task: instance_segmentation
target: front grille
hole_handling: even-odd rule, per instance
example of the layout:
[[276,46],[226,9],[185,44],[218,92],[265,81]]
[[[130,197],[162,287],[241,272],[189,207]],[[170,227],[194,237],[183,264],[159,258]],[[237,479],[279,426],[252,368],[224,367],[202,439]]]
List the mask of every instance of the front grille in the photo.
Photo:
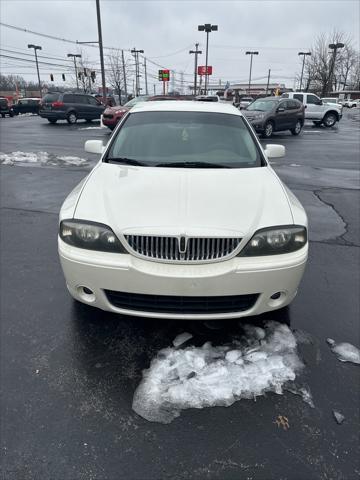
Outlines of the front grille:
[[103,118],[112,119],[113,117],[113,115],[111,114],[103,114]]
[[241,242],[241,238],[223,238],[179,237],[132,235],[125,235],[125,238],[131,248],[139,254],[149,258],[171,261],[188,262],[210,261],[219,259],[231,255]]
[[259,295],[260,294],[254,294],[231,296],[209,296],[205,297],[177,296],[138,294],[105,290],[106,297],[113,306],[124,309],[147,312],[183,314],[198,314],[233,313],[245,311],[253,307]]

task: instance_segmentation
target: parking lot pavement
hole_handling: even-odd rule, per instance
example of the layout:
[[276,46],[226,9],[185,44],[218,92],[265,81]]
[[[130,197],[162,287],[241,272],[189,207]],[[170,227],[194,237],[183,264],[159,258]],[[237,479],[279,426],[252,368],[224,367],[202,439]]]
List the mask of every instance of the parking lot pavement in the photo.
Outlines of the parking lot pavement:
[[[73,303],[67,293],[57,256],[57,213],[65,196],[89,170],[96,160],[83,152],[83,142],[90,138],[108,138],[108,132],[99,128],[80,130],[90,125],[50,125],[36,117],[1,118],[1,152],[48,153],[48,156],[23,156],[24,161],[12,166],[9,158],[1,168],[1,368],[2,404],[1,441],[4,479],[98,480],[133,479],[307,479],[353,480],[360,474],[358,443],[359,407],[359,366],[339,362],[326,343],[327,337],[359,345],[359,164],[359,109],[345,112],[343,120],[333,129],[315,128],[308,124],[299,138],[284,133],[275,135],[271,142],[285,144],[288,154],[273,165],[280,176],[302,201],[308,213],[310,222],[310,258],[298,296],[287,311],[272,314],[271,318],[285,322],[295,331],[307,332],[307,341],[298,346],[306,367],[300,381],[311,391],[314,409],[290,392],[237,402],[230,406],[185,411],[169,425],[147,422],[131,409],[133,395],[144,370],[160,349],[170,345],[177,334],[186,331],[192,333],[195,346],[210,340],[217,346],[230,341],[239,334],[238,321],[223,322],[221,329],[214,330],[199,322],[156,321],[116,316]],[[340,425],[334,420],[333,410],[341,412],[346,420]],[[79,157],[87,162],[57,161],[62,157]],[[268,316],[246,320],[261,325]],[[279,421],[279,417],[288,419],[288,427]]]

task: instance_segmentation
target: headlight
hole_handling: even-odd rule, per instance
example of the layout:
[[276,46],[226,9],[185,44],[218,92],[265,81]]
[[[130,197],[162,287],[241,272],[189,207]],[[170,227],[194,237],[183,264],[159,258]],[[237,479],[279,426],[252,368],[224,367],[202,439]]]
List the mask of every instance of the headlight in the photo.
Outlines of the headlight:
[[285,226],[283,227],[275,227],[265,228],[257,231],[245,247],[241,251],[238,256],[258,256],[282,254],[293,252],[303,247],[307,242],[307,231],[305,227],[299,226]]
[[93,250],[120,253],[128,253],[126,251],[110,227],[102,224],[89,221],[77,220],[63,220],[60,224],[59,236],[66,243],[75,247]]

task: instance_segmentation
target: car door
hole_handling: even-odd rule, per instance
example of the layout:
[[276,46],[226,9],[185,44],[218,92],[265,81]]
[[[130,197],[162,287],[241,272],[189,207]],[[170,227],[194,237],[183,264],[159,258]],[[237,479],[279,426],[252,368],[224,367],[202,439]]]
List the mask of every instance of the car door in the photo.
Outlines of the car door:
[[99,119],[105,108],[104,107],[99,100],[98,101],[95,97],[89,96],[87,98],[89,119]]
[[323,110],[324,110],[322,102],[319,97],[313,94],[307,94],[306,97],[306,118],[317,120],[321,120],[323,117]]
[[276,130],[285,130],[289,128],[290,119],[289,118],[289,112],[287,108],[287,100],[280,101],[276,109],[276,115],[275,120],[276,126]]
[[287,109],[289,113],[289,127],[290,129],[294,128],[296,124],[299,119],[301,120],[302,115],[301,114],[302,106],[298,101],[291,99],[290,98],[287,102]]

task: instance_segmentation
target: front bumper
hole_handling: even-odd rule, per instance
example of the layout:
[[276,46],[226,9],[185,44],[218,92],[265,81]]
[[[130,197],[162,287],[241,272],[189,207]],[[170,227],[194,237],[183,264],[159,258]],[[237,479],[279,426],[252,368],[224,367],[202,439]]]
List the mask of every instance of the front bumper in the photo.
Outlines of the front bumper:
[[[274,256],[245,258],[237,257],[221,262],[196,265],[182,265],[159,263],[138,258],[132,255],[90,251],[70,246],[58,238],[58,246],[60,259],[69,292],[75,299],[103,310],[122,314],[155,318],[192,319],[218,319],[235,318],[259,314],[287,306],[295,296],[304,271],[307,258],[308,245],[294,253]],[[104,290],[150,295],[192,297],[215,297],[259,294],[255,302],[249,309],[242,311],[207,313],[183,313],[148,311],[119,308],[109,301]],[[277,292],[281,293],[280,297],[275,299],[269,298]]]

